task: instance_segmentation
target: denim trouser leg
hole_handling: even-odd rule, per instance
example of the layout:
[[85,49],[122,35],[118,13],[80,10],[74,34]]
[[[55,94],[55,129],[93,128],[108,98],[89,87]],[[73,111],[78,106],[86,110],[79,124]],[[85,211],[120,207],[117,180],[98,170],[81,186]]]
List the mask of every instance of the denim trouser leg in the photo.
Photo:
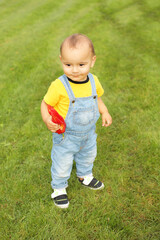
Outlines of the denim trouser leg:
[[51,156],[52,160],[52,165],[51,170],[52,180],[51,184],[53,189],[67,188],[68,184],[68,180],[70,177],[71,172],[73,163],[73,158],[76,162],[77,174],[77,176],[81,177],[82,176],[86,176],[92,173],[93,163],[96,156],[97,151],[96,142],[96,137],[97,135],[92,131],[91,133],[86,136],[81,137],[69,135],[66,134],[64,139],[62,139],[62,136],[55,134],[53,138],[54,138],[54,142]]
[[70,142],[66,136],[64,140],[63,140],[61,135],[55,134],[54,133],[53,141],[54,141],[51,155],[52,161],[51,173],[52,179],[51,185],[53,189],[55,189],[66,188],[68,185],[68,180],[70,176],[72,168],[73,162],[73,152],[71,152],[70,148]]
[[68,185],[68,180],[70,177],[71,172],[72,168],[73,161],[73,157],[69,156],[68,159],[66,155],[56,156],[53,152],[54,156],[52,160],[52,165],[51,170],[52,180],[51,185],[53,189],[57,189],[66,188]]
[[88,176],[88,175],[92,174],[93,163],[96,157],[97,153],[97,147],[96,140],[97,136],[96,133],[93,133],[89,135],[87,141],[83,143],[83,144],[80,151],[79,152],[75,154],[75,159],[77,171],[77,176],[80,177]]

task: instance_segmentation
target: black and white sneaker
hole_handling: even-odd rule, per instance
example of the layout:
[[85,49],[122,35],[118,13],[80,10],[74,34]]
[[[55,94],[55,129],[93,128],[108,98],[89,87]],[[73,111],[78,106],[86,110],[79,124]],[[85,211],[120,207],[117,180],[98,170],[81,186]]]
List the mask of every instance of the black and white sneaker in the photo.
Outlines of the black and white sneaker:
[[92,176],[87,176],[85,177],[81,180],[82,179],[78,178],[82,185],[91,189],[96,190],[100,190],[104,188],[104,184],[103,183]]
[[55,205],[60,208],[68,208],[69,204],[68,198],[67,196],[66,189],[54,189],[54,191],[51,195],[52,200],[53,199]]

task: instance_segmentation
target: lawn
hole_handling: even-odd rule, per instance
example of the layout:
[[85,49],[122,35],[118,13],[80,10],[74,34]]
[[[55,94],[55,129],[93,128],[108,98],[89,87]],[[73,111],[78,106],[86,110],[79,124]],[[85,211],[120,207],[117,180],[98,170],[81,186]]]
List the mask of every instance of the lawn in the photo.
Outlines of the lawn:
[[[160,92],[160,2],[147,0],[136,1],[132,0],[87,0],[63,0],[59,1],[51,0],[42,1],[30,0],[18,0],[12,1],[0,0],[0,60],[1,64],[0,75],[0,129],[1,133],[0,150],[0,186],[0,239],[5,240],[43,239],[48,240],[113,240],[145,240],[149,239],[156,240],[160,239],[160,187],[159,149],[160,141],[159,112]],[[105,91],[103,99],[113,117],[113,124],[108,128],[101,127],[101,119],[97,122],[98,146],[98,152],[93,171],[95,176],[104,182],[105,190],[97,192],[81,187],[76,178],[76,170],[74,165],[67,192],[71,204],[67,210],[63,210],[56,208],[50,198],[52,191],[50,184],[51,179],[50,172],[51,163],[50,154],[52,143],[51,133],[47,130],[41,118],[40,111],[40,104],[51,82],[63,73],[59,59],[59,47],[64,38],[73,33],[78,32],[85,34],[93,41],[97,57],[96,63],[92,72],[97,75],[101,82]]]

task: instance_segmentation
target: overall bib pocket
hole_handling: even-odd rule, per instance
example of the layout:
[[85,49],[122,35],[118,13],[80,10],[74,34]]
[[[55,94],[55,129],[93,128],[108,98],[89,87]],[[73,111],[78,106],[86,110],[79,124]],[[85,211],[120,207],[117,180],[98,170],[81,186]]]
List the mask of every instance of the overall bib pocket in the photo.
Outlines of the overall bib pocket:
[[96,118],[96,111],[95,107],[91,107],[89,108],[84,108],[86,109],[80,108],[79,108],[73,112],[73,120],[74,124],[79,125],[85,126],[91,124],[95,122]]

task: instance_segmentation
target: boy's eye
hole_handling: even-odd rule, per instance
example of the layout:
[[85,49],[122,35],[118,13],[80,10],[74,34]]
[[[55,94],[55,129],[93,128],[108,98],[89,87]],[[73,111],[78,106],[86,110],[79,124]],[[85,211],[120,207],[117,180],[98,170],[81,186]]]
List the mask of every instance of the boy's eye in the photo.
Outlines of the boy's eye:
[[66,66],[72,66],[70,64],[66,64]]
[[84,66],[84,64],[80,64],[80,66]]

